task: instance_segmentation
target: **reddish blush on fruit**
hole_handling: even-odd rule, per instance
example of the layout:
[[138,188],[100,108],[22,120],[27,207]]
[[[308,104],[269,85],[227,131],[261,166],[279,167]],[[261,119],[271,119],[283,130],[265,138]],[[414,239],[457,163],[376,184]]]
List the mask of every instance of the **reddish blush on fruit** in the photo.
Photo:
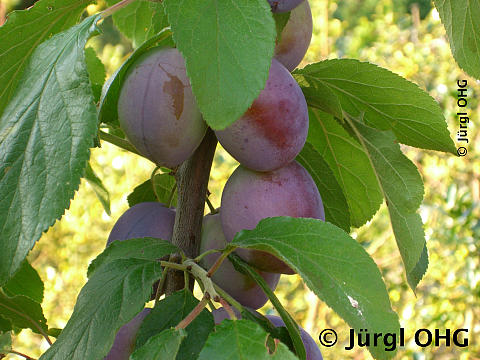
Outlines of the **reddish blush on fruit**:
[[226,150],[238,161],[247,168],[258,171],[271,171],[286,165],[295,158],[304,146],[308,132],[309,119],[307,106],[304,95],[298,84],[286,68],[278,60],[273,59],[268,78],[265,87],[257,98],[243,116],[226,128],[215,132],[218,140]]
[[[221,218],[223,230],[227,241],[232,241],[236,233],[244,229],[250,230],[255,228],[259,221],[267,217],[283,216],[311,218],[325,220],[324,210],[322,200],[317,187],[309,173],[298,162],[294,161],[284,167],[270,172],[256,172],[240,166],[235,170],[228,180],[223,190],[221,202]],[[258,269],[269,272],[291,274],[295,273],[292,269],[273,255],[266,252],[256,250],[238,249],[237,253],[245,260]]]

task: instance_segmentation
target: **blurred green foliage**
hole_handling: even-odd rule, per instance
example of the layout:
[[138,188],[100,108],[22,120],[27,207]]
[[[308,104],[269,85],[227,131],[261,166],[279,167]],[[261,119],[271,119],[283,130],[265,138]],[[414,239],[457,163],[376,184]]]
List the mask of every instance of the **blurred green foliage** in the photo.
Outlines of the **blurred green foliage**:
[[[400,255],[396,247],[385,205],[370,223],[359,229],[353,229],[352,234],[375,259],[384,276],[393,306],[406,332],[406,347],[399,352],[398,359],[476,359],[480,358],[480,216],[480,133],[478,129],[480,106],[479,100],[480,84],[460,71],[452,57],[437,11],[430,11],[430,1],[419,1],[421,21],[410,9],[411,0],[356,1],[310,0],[314,19],[314,36],[304,64],[328,58],[349,57],[372,62],[402,75],[430,93],[443,107],[453,139],[458,128],[457,109],[457,80],[468,80],[468,110],[470,114],[468,156],[461,158],[403,147],[406,155],[416,163],[425,182],[425,199],[420,211],[424,222],[430,258],[429,269],[415,294],[408,288]],[[83,181],[67,213],[42,238],[29,255],[29,259],[45,283],[45,297],[43,306],[50,327],[63,327],[71,314],[78,294],[85,282],[88,263],[103,250],[109,231],[117,219],[128,207],[126,198],[135,186],[148,179],[154,167],[149,161],[102,142],[102,147],[92,150],[91,166],[110,192],[112,217],[107,216],[89,185]],[[277,295],[303,327],[316,339],[323,328],[334,328],[339,335],[339,343],[331,348],[320,348],[326,359],[371,359],[367,350],[357,348],[349,352],[343,349],[348,343],[348,326],[305,287],[297,276],[282,276]],[[111,20],[106,19],[102,26],[103,34],[91,40],[88,45],[94,48],[110,75],[121,64],[132,49],[131,44],[114,29]],[[470,347],[464,349],[446,346],[421,348],[413,344],[413,333],[419,328],[438,329],[444,334],[447,329],[468,328]],[[209,185],[213,205],[219,207],[222,187],[237,164],[220,146],[215,158]],[[45,341],[28,331],[23,331],[14,341],[14,349],[38,357],[48,346]],[[104,7],[104,1],[87,8],[90,14]],[[271,306],[267,304],[263,310],[272,313]],[[10,0],[7,5],[14,6],[16,2]]]

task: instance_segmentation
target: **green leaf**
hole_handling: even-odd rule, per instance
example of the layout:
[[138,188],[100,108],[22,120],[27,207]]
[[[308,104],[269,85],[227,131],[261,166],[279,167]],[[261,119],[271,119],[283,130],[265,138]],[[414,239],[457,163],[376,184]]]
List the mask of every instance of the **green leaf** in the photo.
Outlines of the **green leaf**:
[[[174,189],[176,184],[175,177],[170,174],[167,173],[155,175],[154,180],[157,197],[155,194],[152,183],[151,179],[150,179],[139,185],[128,195],[127,199],[130,207],[142,202],[159,201],[164,204],[168,203],[171,193]],[[172,202],[172,206],[176,206],[177,200],[177,192],[175,192]]]
[[[400,251],[405,268],[408,284],[414,291],[426,272],[429,262],[422,220],[418,213],[403,213],[393,205],[388,207],[393,231],[396,239],[397,245]],[[423,248],[419,249],[423,243]]]
[[119,126],[118,119],[118,100],[121,88],[126,74],[131,64],[140,56],[154,46],[163,47],[174,47],[170,30],[165,30],[143,43],[135,52],[133,52],[130,56],[114,74],[106,81],[102,90],[102,95],[100,100],[99,121],[104,123]]
[[99,101],[101,95],[102,87],[105,81],[106,73],[105,67],[101,61],[98,57],[94,49],[90,47],[85,49],[85,59],[90,81],[91,82],[92,90],[94,96],[95,102]]
[[165,256],[179,251],[179,249],[168,241],[159,239],[146,237],[147,238],[131,239],[120,241],[113,241],[97,258],[93,260],[89,266],[87,275],[90,277],[100,268],[106,264],[119,259],[135,259],[155,261]]
[[103,207],[105,211],[108,215],[111,215],[110,206],[110,196],[108,191],[103,184],[100,178],[96,175],[91,167],[90,163],[87,163],[84,176],[87,181],[92,188]]
[[271,359],[293,360],[298,359],[288,349],[283,343],[278,343],[276,351],[273,355],[269,354],[266,344],[268,335],[257,323],[246,320],[224,320],[222,323],[216,326],[215,331],[210,334],[197,360],[249,360],[253,359],[258,360],[273,360]]
[[[132,3],[114,13],[113,18],[114,23],[117,27],[126,37],[132,41],[134,47],[136,48],[163,29],[168,26],[168,21],[163,9],[163,4],[160,2],[155,2],[144,0],[140,0]],[[107,4],[110,6],[120,1],[118,0],[107,0]]]
[[[236,235],[230,246],[255,249],[269,252],[285,262],[299,274],[311,290],[344,319],[357,333],[362,329],[368,329],[372,333],[383,332],[398,333],[400,327],[397,314],[392,310],[388,294],[380,272],[375,263],[363,247],[342,230],[329,223],[316,219],[281,217],[262,219],[254,230],[243,230]],[[370,352],[377,358],[392,358],[396,352],[388,352],[382,345],[369,347]]]
[[396,207],[412,212],[418,209],[423,199],[424,191],[423,181],[416,167],[402,152],[392,132],[390,131],[379,131],[369,127],[354,119],[349,119],[349,125],[354,129],[355,133],[363,146],[372,164],[374,170],[377,176],[383,192],[388,203],[394,203]]
[[130,358],[132,360],[175,360],[177,356],[180,346],[183,340],[187,335],[185,330],[167,329],[151,337],[150,337],[146,343],[132,354]]
[[13,326],[21,329],[28,328],[37,333],[47,333],[48,327],[40,304],[29,298],[22,295],[18,295],[11,297],[6,296],[3,292],[0,291],[0,315],[11,322]]
[[53,345],[39,359],[68,359],[72,360],[101,359],[109,352],[117,332],[121,326],[128,322],[143,309],[145,302],[150,299],[153,283],[161,277],[162,269],[159,263],[147,260],[131,259],[118,259],[103,266],[96,271],[81,290],[74,308],[73,314]]
[[343,110],[352,116],[357,117],[363,114],[365,123],[380,130],[392,130],[401,143],[421,148],[456,153],[454,144],[450,137],[442,109],[432,97],[413,83],[390,71],[372,64],[350,59],[337,59],[324,61],[307,66],[303,69],[295,71],[295,77],[304,89],[308,93],[319,99],[324,96],[330,96],[329,92],[322,91],[322,86],[328,87],[338,98]]
[[269,319],[260,313],[254,310],[244,307],[241,313],[242,318],[248,320],[253,321],[257,323],[267,332],[274,338],[278,339],[285,344],[286,344],[293,353],[295,350],[292,340],[288,331],[285,326],[279,327],[275,327]]
[[0,264],[0,286],[18,269],[28,252],[46,229],[62,216],[80,183],[97,130],[96,110],[84,58],[84,47],[87,40],[96,30],[95,24],[100,17],[96,16],[87,18],[80,24],[54,36],[37,47],[26,68],[17,91],[0,119],[0,226],[2,233],[0,240],[1,255]]
[[60,334],[62,330],[63,329],[55,328],[49,328],[48,331],[48,335],[53,337],[58,338],[58,337]]
[[22,295],[26,296],[39,303],[43,302],[44,285],[40,277],[35,269],[29,264],[27,260],[24,260],[20,266],[18,270],[14,275],[2,288],[6,295],[11,297],[17,295]]
[[13,329],[13,325],[12,325],[11,321],[1,316],[0,317],[0,332],[7,332]]
[[12,345],[12,337],[10,332],[3,332],[5,333],[0,333],[0,354],[1,354],[3,350],[10,350]]
[[[137,336],[136,349],[141,348],[147,343],[148,339],[165,330],[175,326],[190,313],[199,302],[189,291],[184,289],[177,292],[165,298],[156,305],[142,323]],[[179,360],[187,360],[196,359],[209,334],[214,328],[213,316],[205,308],[186,328],[187,336],[186,340],[181,344],[176,359]]]
[[276,32],[277,37],[276,38],[276,44],[278,44],[281,40],[281,36],[284,29],[290,17],[290,12],[283,12],[281,13],[272,13],[275,22]]
[[428,261],[424,257],[420,263],[426,244],[424,233],[420,216],[416,212],[423,199],[424,190],[422,180],[415,165],[403,154],[391,131],[384,132],[371,128],[352,118],[348,118],[349,123],[366,150],[378,179],[388,207],[397,244],[403,260],[409,285],[414,290],[427,269]]
[[359,227],[372,218],[379,208],[383,200],[383,196],[371,164],[365,151],[359,143],[353,138],[348,133],[342,126],[338,124],[332,116],[319,110],[310,108],[309,113],[310,122],[307,142],[312,144],[332,170],[345,195],[350,211],[350,221],[353,226]]
[[165,0],[164,4],[172,30],[176,45],[185,58],[187,71],[191,81],[192,89],[205,120],[213,129],[223,129],[242,116],[263,89],[267,79],[275,44],[276,30],[269,4],[264,0],[224,0],[220,1],[174,0]]
[[349,232],[350,228],[350,216],[347,201],[340,185],[337,181],[334,174],[325,161],[310,143],[306,143],[304,147],[296,159],[310,174],[314,180],[320,192],[325,212],[325,217],[327,221]]
[[446,30],[452,52],[456,61],[464,71],[475,78],[480,79],[480,2],[467,0],[433,0]]
[[294,73],[294,77],[299,81],[299,84],[306,99],[307,103],[310,108],[316,108],[334,116],[339,120],[343,120],[343,110],[339,99],[333,90],[325,84],[319,81],[312,81],[308,82],[300,76]]
[[92,0],[39,0],[30,9],[19,11],[14,11],[8,14],[7,20],[0,30],[0,115],[14,95],[16,89],[19,84],[30,57],[37,46],[57,33],[69,28],[77,22],[85,7],[89,4],[95,2]]
[[290,336],[297,355],[299,359],[304,360],[306,359],[306,351],[299,331],[299,327],[290,315],[285,309],[269,286],[263,278],[251,267],[237,255],[232,253],[229,258],[236,270],[241,272],[247,275],[259,285],[265,293],[281,317],[285,324]]

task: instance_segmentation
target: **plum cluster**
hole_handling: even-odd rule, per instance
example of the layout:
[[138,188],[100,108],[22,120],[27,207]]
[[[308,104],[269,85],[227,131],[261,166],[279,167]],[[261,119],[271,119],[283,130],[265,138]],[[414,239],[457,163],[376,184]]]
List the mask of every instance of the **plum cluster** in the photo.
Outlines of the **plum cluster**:
[[[290,73],[303,59],[312,37],[312,18],[308,0],[268,0],[273,12],[290,12],[289,19],[278,38],[265,87],[243,116],[225,129],[215,131],[218,141],[240,164],[228,180],[222,193],[221,206],[216,212],[205,216],[203,220],[200,253],[215,249],[223,249],[239,231],[256,227],[261,219],[276,216],[305,217],[325,220],[322,200],[316,185],[309,173],[295,159],[305,144],[309,123],[307,102],[299,86]],[[118,104],[119,123],[126,136],[139,152],[159,166],[175,168],[191,157],[206,133],[207,127],[197,106],[186,71],[184,59],[176,48],[153,48],[144,53],[129,68],[120,92]],[[121,216],[113,228],[107,242],[145,237],[153,237],[171,241],[176,214],[175,210],[157,202],[145,202],[133,206]],[[212,275],[212,280],[238,302],[254,311],[266,304],[267,296],[250,277],[237,271],[227,257]],[[238,254],[261,275],[271,289],[275,290],[281,274],[295,274],[294,270],[277,258],[266,252],[250,250],[237,250]],[[118,332],[117,337],[108,358],[127,359],[140,324],[149,311],[145,310]],[[320,352],[309,335],[302,331],[302,337],[311,355],[307,359],[321,359]],[[212,252],[203,257],[200,264],[208,271],[217,261],[221,252]],[[283,326],[281,320],[271,317],[274,326]]]

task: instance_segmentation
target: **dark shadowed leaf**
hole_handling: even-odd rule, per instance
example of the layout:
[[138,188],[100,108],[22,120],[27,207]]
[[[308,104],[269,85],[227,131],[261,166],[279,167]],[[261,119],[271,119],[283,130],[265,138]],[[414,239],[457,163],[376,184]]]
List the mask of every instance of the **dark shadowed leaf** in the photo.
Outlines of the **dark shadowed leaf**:
[[21,329],[28,328],[37,333],[47,333],[47,322],[43,314],[43,311],[40,304],[32,299],[22,295],[20,295],[9,297],[0,291],[0,312],[1,316],[10,321],[13,326]]
[[105,81],[106,73],[105,67],[99,58],[98,58],[94,49],[88,46],[85,50],[85,58],[91,84],[92,88],[93,95],[96,103],[100,98],[103,85]]
[[[163,331],[175,326],[190,313],[199,301],[187,290],[181,290],[160,301],[145,319],[142,324],[137,337],[136,349],[142,347],[147,343],[148,339]],[[196,359],[209,334],[213,330],[214,324],[213,317],[205,308],[196,319],[185,328],[187,336],[180,346],[176,360],[183,360]]]
[[17,295],[23,295],[28,297],[35,301],[35,302],[42,303],[43,299],[44,285],[40,277],[35,269],[29,264],[27,260],[24,260],[18,270],[10,280],[4,285],[2,289],[7,295],[11,297]]
[[[128,195],[127,199],[130,207],[142,202],[158,201],[164,204],[167,204],[170,198],[171,193],[174,189],[176,184],[175,177],[169,174],[159,174],[154,176],[155,192],[152,184],[152,180],[150,179],[139,185]],[[171,206],[175,206],[177,201],[177,192],[174,193]]]
[[1,316],[0,317],[0,332],[7,332],[13,329],[13,325],[12,325],[11,321]]

